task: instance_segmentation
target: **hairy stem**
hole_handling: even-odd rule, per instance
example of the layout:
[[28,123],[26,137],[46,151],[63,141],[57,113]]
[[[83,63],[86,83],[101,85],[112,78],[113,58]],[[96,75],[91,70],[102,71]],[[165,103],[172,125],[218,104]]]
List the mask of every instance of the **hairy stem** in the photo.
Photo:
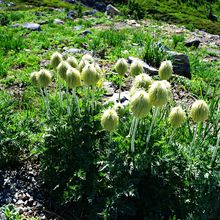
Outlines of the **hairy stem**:
[[157,114],[158,116],[159,108],[156,108],[154,112],[153,113],[152,121],[150,127],[149,132],[148,130],[148,134],[146,140],[146,147],[147,147],[149,142],[152,130],[156,120]]
[[131,152],[134,152],[135,149],[134,148],[135,137],[136,133],[139,120],[139,119],[136,118],[135,120],[133,134],[132,133],[131,146]]

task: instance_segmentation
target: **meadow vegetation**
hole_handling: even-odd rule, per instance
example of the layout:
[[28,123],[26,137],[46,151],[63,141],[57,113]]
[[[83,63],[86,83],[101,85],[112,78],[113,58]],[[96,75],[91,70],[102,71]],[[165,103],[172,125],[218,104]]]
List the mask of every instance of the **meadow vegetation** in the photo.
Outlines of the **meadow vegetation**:
[[[153,26],[129,27],[116,30],[114,23],[123,22],[125,18],[120,15],[109,21],[103,13],[98,12],[93,16],[81,19],[81,13],[88,9],[58,1],[36,1],[35,6],[24,9],[22,0],[13,10],[7,9],[0,17],[0,96],[0,169],[9,169],[30,160],[41,165],[41,173],[50,203],[45,205],[67,219],[75,218],[84,219],[216,219],[220,216],[220,199],[219,185],[220,181],[219,132],[220,113],[219,109],[220,89],[219,61],[207,62],[202,59],[210,53],[205,49],[185,48],[184,43],[184,34],[168,36],[161,31],[156,35]],[[180,2],[183,13],[177,12],[177,5],[171,0],[172,7],[164,6],[164,0],[159,6],[156,1],[152,1],[153,12],[143,2],[137,0],[124,8],[124,12],[134,6],[136,15],[146,10],[156,18],[161,16],[178,19],[178,23],[193,23],[197,28],[204,14],[200,11],[192,17],[196,9],[193,6],[189,16],[184,20],[186,3]],[[159,41],[173,50],[187,54],[190,59],[192,80],[173,75],[171,63],[161,63],[168,58],[158,46]],[[106,90],[102,85],[104,81],[112,82],[117,91],[129,90],[132,97],[128,105],[104,101]],[[141,64],[129,65],[127,61],[128,56],[138,57],[160,70],[158,75],[152,76],[140,75],[143,71]],[[31,31],[21,27],[13,28],[12,24],[38,21],[45,22],[41,27],[42,31]],[[6,204],[2,209],[8,219],[23,219],[12,206]],[[180,97],[176,101],[171,97],[179,94],[177,88],[190,94],[192,101],[203,100],[192,107],[188,96],[185,101]],[[79,12],[77,18],[71,20],[66,18],[67,10],[51,10],[52,7],[75,9]],[[84,49],[91,52],[93,56],[67,53],[70,48]],[[207,30],[218,35],[219,21],[208,29],[209,21],[207,21]],[[64,25],[53,24],[56,17],[65,21]],[[155,90],[160,92],[159,101],[155,95]],[[174,109],[179,102],[182,109]],[[198,10],[203,9],[203,5],[198,3]],[[83,35],[84,30],[90,31],[87,35]],[[197,25],[195,19],[201,16]],[[217,2],[213,8],[217,12]],[[64,61],[62,68],[58,63]],[[67,63],[71,56],[72,62]]]

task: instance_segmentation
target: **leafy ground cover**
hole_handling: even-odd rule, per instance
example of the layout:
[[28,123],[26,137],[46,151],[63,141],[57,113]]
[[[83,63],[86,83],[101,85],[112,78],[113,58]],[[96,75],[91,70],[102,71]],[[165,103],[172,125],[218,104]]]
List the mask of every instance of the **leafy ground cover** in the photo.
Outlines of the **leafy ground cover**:
[[[67,3],[45,2],[39,6],[24,8],[23,3],[17,5],[16,10],[8,10],[1,14],[0,43],[1,52],[0,77],[0,119],[1,123],[0,132],[0,169],[9,169],[26,160],[37,160],[41,165],[42,175],[50,200],[45,205],[55,211],[66,219],[78,218],[93,219],[142,219],[146,218],[153,219],[188,219],[215,218],[219,216],[219,165],[218,142],[217,137],[219,133],[219,61],[216,47],[210,49],[210,44],[204,45],[198,49],[185,47],[184,42],[189,33],[185,28],[182,34],[166,32],[166,24],[156,21],[140,21],[140,25],[132,25],[125,21],[124,17],[119,16],[113,19],[108,19],[104,14],[100,13],[82,18],[78,17],[72,20],[66,18],[67,11],[61,8],[67,6],[70,10],[78,7]],[[130,80],[128,76],[121,81],[121,77],[117,75],[114,66],[118,58],[132,56],[147,60],[153,67],[159,67],[160,63],[166,58],[157,45],[158,41],[174,50],[187,54],[190,60],[192,76],[191,80],[175,76],[170,81],[172,85],[178,87],[174,94],[182,89],[184,98],[186,91],[195,99],[203,99],[208,103],[210,111],[209,120],[198,126],[198,137],[192,151],[194,125],[189,116],[187,121],[181,128],[177,130],[171,144],[169,142],[172,130],[167,119],[169,108],[163,110],[156,120],[149,144],[147,149],[145,141],[153,116],[154,109],[142,121],[139,125],[135,140],[135,152],[131,152],[130,147],[131,138],[127,138],[132,121],[131,113],[128,106],[121,112],[118,130],[111,135],[102,129],[100,122],[102,112],[112,104],[104,105],[102,98],[106,91],[99,85],[105,80],[112,82],[117,90],[122,82],[122,90],[130,89]],[[64,81],[60,81],[64,98],[61,105],[57,89],[57,82],[54,71],[50,63],[50,57],[56,51],[66,54],[65,59],[72,54],[67,51],[72,48],[77,48],[81,50],[91,51],[102,69],[103,77],[95,92],[90,88],[80,88],[76,90],[81,111],[80,116],[76,105],[71,105],[71,113],[68,112],[67,94]],[[46,108],[47,104],[41,95],[40,90],[31,84],[29,74],[42,68],[47,68],[54,74],[52,82],[48,87],[50,112],[48,117]],[[12,27],[13,24],[22,24],[26,22],[42,23],[41,31],[32,31],[19,27]],[[5,205],[2,209],[8,219],[23,219],[13,207]],[[181,103],[186,112],[191,105],[187,99]],[[62,19],[66,23],[62,25],[53,23],[56,18]],[[78,53],[73,55],[80,61],[83,53]],[[204,59],[216,56],[217,60],[210,62]],[[91,102],[97,103],[95,108],[91,108]],[[154,76],[153,80],[159,80],[158,76]],[[55,6],[62,9],[50,9]],[[83,13],[88,9],[82,8]],[[85,30],[89,31],[86,35]]]

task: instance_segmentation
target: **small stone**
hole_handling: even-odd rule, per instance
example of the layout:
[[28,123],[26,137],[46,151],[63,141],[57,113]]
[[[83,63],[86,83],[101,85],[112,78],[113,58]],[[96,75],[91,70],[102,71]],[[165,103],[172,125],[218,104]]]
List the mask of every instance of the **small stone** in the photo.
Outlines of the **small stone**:
[[78,31],[79,30],[80,30],[84,27],[81,25],[77,25],[79,26],[74,26],[73,29]]
[[20,199],[19,199],[16,204],[19,205],[23,205],[24,201]]
[[69,19],[73,19],[76,18],[76,13],[74,11],[70,10],[67,14],[67,18]]
[[54,19],[53,23],[56,24],[63,25],[64,23],[64,21],[60,19]]
[[86,30],[81,33],[80,34],[81,36],[85,36],[92,33],[90,32],[92,31]]
[[97,13],[97,10],[95,9],[92,10],[83,12],[85,13],[83,14],[86,16],[93,15]]

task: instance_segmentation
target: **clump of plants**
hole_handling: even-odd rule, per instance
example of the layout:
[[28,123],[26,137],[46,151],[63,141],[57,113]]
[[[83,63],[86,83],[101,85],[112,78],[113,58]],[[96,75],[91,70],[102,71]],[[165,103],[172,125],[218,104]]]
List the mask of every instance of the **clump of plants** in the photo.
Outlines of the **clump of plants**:
[[[214,128],[212,124],[216,117],[215,109],[217,104],[213,102],[208,104],[203,100],[196,100],[189,111],[183,103],[178,107],[173,100],[173,92],[171,84],[167,81],[173,78],[173,70],[171,61],[163,61],[159,66],[159,81],[144,73],[141,63],[135,62],[129,66],[126,60],[122,58],[117,61],[114,69],[120,76],[118,98],[115,103],[104,102],[103,96],[105,92],[101,85],[105,78],[102,69],[91,55],[85,54],[79,61],[74,57],[64,57],[56,51],[51,58],[52,71],[42,70],[31,74],[31,80],[34,86],[41,92],[44,104],[47,132],[44,139],[44,147],[41,153],[41,160],[45,181],[50,197],[55,201],[53,205],[55,209],[62,204],[65,214],[85,218],[114,218],[121,219],[133,217],[138,219],[151,218],[170,218],[176,216],[180,218],[188,218],[189,214],[198,217],[204,216],[202,197],[201,191],[205,191],[210,197],[205,198],[205,202],[211,202],[213,206],[217,204],[218,200],[214,199],[214,193],[206,188],[209,181],[217,180],[218,176],[213,173],[217,166],[216,147],[218,129]],[[129,73],[132,83],[129,104],[125,105],[121,99],[122,83]],[[212,168],[203,162],[204,153],[211,160]],[[212,173],[208,179],[204,179],[205,167]],[[213,208],[207,207],[205,214],[214,212]],[[210,144],[214,147],[207,151],[203,152]],[[195,186],[199,183],[201,188],[199,193]],[[48,86],[52,83],[54,84],[53,88]],[[215,192],[219,192],[216,185]],[[194,213],[190,212],[194,206]]]

